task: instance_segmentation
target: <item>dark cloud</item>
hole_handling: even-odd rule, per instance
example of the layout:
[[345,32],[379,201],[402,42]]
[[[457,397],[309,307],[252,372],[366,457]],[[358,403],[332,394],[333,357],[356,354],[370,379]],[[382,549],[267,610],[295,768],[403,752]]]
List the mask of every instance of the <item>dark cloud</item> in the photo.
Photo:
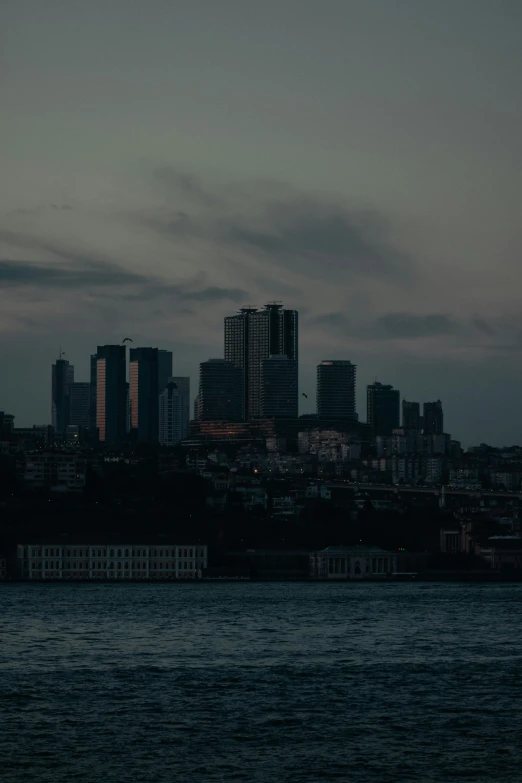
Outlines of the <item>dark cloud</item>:
[[405,339],[413,339],[454,334],[459,331],[459,324],[449,316],[439,313],[420,315],[404,312],[386,314],[379,318],[373,331],[374,335],[378,337]]
[[156,299],[162,297],[168,297],[190,301],[210,302],[227,300],[235,302],[243,302],[248,296],[247,292],[238,288],[226,288],[211,286],[199,289],[193,289],[188,283],[178,284],[172,284],[157,282],[153,282],[140,287],[138,291],[134,293],[111,294],[110,298],[126,301],[143,301]]
[[174,284],[160,278],[142,275],[126,269],[103,257],[60,246],[41,239],[0,230],[0,239],[14,247],[28,249],[60,258],[64,264],[23,260],[0,259],[0,288],[31,287],[50,289],[82,289],[86,292],[91,288],[115,288],[119,286],[124,290],[105,292],[97,290],[96,297],[124,301],[144,301],[167,297],[182,300],[208,302],[227,300],[234,302],[244,301],[249,295],[242,288],[205,285],[207,275],[201,274],[189,280]]
[[336,327],[345,326],[348,321],[347,317],[341,312],[333,312],[320,315],[309,319],[307,324],[314,326]]
[[97,262],[84,263],[82,267],[72,268],[39,264],[31,262],[0,259],[0,289],[36,286],[41,289],[84,289],[87,293],[89,288],[124,286],[138,286],[136,291],[129,293],[100,294],[104,298],[125,301],[144,301],[167,297],[172,297],[181,300],[208,302],[227,300],[235,302],[244,301],[248,296],[247,292],[238,288],[226,288],[215,286],[210,286],[199,289],[193,289],[186,283],[174,285],[151,279],[110,264],[103,265]]
[[486,334],[491,336],[497,333],[497,329],[491,324],[487,321],[480,317],[477,316],[472,319],[472,323],[476,329]]
[[173,203],[173,211],[163,210],[139,218],[146,227],[175,240],[204,240],[229,253],[234,252],[256,259],[260,264],[282,267],[312,278],[323,277],[326,267],[329,274],[337,272],[343,276],[382,277],[392,281],[404,281],[412,274],[411,260],[390,241],[387,223],[382,215],[350,209],[340,201],[298,193],[287,186],[264,182],[207,187],[196,177],[166,167],[155,171],[154,180],[168,186]]
[[113,264],[101,264],[95,261],[90,262],[85,259],[80,267],[68,267],[56,265],[46,265],[28,261],[22,261],[7,259],[0,259],[0,288],[9,288],[25,286],[36,286],[57,289],[64,288],[68,289],[75,288],[137,284],[145,283],[147,279],[143,276],[123,269]]
[[270,207],[266,228],[261,229],[229,223],[227,239],[242,247],[248,247],[267,256],[275,256],[284,266],[316,276],[324,274],[324,264],[360,276],[404,276],[408,266],[405,257],[384,241],[381,221],[367,216],[363,219],[339,206],[300,201]]
[[185,299],[199,301],[217,301],[225,299],[237,302],[244,300],[248,295],[244,290],[237,288],[225,288],[214,286],[213,286],[197,291],[185,291],[183,295]]

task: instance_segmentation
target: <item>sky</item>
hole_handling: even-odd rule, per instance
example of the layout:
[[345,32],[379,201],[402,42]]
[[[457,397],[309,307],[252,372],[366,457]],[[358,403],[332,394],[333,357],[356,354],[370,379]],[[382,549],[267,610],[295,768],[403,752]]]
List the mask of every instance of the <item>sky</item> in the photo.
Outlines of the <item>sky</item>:
[[343,358],[358,364],[358,415],[365,421],[365,386],[375,380],[393,384],[407,400],[443,400],[446,430],[465,445],[522,443],[520,406],[522,333],[521,290],[522,122],[522,4],[516,0],[218,0],[2,0],[0,16],[0,409],[15,414],[17,427],[50,421],[51,366],[61,349],[76,368],[76,380],[88,379],[88,358],[97,346],[131,337],[135,343],[173,350],[175,375],[190,375],[195,393],[199,362],[223,355],[223,318],[243,306],[278,300],[300,312],[300,389],[308,394],[301,412],[312,412],[315,402],[315,367],[322,359]]

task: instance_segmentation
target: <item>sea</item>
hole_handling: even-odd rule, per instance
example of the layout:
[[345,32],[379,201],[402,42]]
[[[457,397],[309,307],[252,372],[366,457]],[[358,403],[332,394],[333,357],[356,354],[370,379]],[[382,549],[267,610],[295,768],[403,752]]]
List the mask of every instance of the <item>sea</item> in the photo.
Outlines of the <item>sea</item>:
[[303,783],[329,780],[392,783],[522,781],[522,584],[400,583],[215,583],[179,584],[5,584],[0,587],[0,779],[6,783],[98,783],[152,783],[240,781]]

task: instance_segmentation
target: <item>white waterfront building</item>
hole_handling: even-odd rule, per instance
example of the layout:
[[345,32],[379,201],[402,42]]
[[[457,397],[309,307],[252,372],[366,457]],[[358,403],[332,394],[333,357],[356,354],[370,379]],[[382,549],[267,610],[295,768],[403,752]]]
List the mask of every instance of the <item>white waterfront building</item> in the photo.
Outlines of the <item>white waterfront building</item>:
[[32,580],[144,580],[195,579],[200,578],[207,567],[207,546],[199,544],[185,545],[163,544],[146,545],[112,544],[65,544],[50,543],[33,545],[17,545],[17,570],[20,578]]
[[332,546],[310,554],[310,577],[318,579],[340,580],[355,579],[376,579],[385,578],[390,574],[397,571],[397,558],[396,554],[374,546],[365,546],[361,545],[356,547]]

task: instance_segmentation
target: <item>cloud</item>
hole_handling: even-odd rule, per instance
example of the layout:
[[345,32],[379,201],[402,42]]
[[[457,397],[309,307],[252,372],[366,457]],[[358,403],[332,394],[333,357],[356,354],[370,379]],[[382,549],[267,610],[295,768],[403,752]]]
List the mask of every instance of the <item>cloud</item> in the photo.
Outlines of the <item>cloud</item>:
[[386,314],[378,319],[373,330],[374,336],[378,337],[396,339],[416,339],[435,336],[451,335],[459,331],[460,326],[453,318],[441,313],[436,313],[420,315],[404,312]]
[[123,301],[132,301],[137,302],[169,297],[184,301],[211,302],[226,300],[238,303],[248,298],[247,292],[239,288],[227,288],[216,286],[208,286],[201,288],[194,288],[194,281],[189,280],[178,284],[173,284],[154,278],[148,278],[112,264],[84,260],[81,266],[71,267],[59,265],[47,265],[26,261],[0,259],[0,289],[12,288],[35,287],[49,289],[68,289],[83,290],[87,294],[90,288],[132,286],[136,289],[131,292],[96,293],[97,297]]
[[193,172],[185,171],[173,166],[166,165],[153,169],[151,177],[153,182],[159,185],[169,193],[175,193],[186,201],[209,207],[214,207],[218,202],[217,196],[204,186],[199,178]]
[[308,320],[309,325],[316,326],[334,327],[345,326],[348,321],[347,317],[341,312],[332,312],[313,317]]
[[480,317],[476,316],[472,319],[472,323],[475,328],[483,333],[491,336],[497,333],[497,329],[487,321]]
[[197,289],[192,288],[191,280],[180,284],[172,284],[157,282],[148,283],[134,293],[111,295],[111,298],[126,301],[143,301],[155,299],[162,297],[170,297],[190,301],[210,302],[227,300],[235,302],[240,302],[248,298],[248,292],[238,288],[225,288],[213,286]]
[[227,253],[256,259],[259,266],[270,265],[288,270],[310,278],[322,278],[326,274],[338,273],[342,277],[381,277],[393,282],[404,281],[412,275],[412,264],[406,253],[395,246],[389,237],[389,228],[384,216],[376,212],[350,209],[340,200],[298,192],[282,184],[261,181],[238,184],[221,183],[206,185],[194,175],[179,172],[175,167],[164,167],[153,172],[153,180],[170,194],[173,209],[162,208],[138,218],[145,227],[177,242],[195,240],[207,242]]
[[102,264],[84,259],[81,265],[77,267],[69,267],[58,265],[47,265],[30,261],[20,261],[8,259],[0,259],[0,288],[10,288],[26,286],[34,286],[58,289],[63,288],[67,289],[74,288],[136,284],[144,283],[148,280],[143,276],[121,268],[113,264]]

